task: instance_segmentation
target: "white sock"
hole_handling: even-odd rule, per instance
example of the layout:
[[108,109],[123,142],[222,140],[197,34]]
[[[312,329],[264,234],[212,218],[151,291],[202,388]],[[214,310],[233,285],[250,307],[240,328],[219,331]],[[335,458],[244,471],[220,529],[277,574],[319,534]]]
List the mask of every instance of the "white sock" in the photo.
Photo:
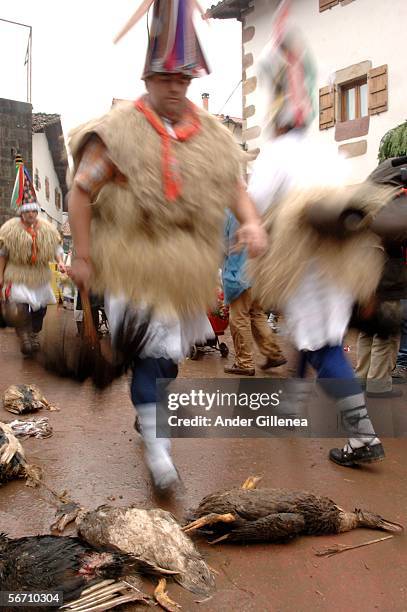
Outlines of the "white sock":
[[[378,437],[370,438],[372,437],[368,438],[349,438],[347,443],[344,448],[344,450],[348,450],[349,451],[352,449],[360,448],[366,445],[373,446],[380,443],[380,439]],[[352,448],[347,448],[350,446]]]
[[170,453],[171,449],[171,440],[167,438],[156,438],[156,413],[157,407],[155,403],[149,403],[137,406],[138,415],[139,415],[145,449],[145,459],[148,467],[152,475],[155,485],[160,488],[167,488],[173,484],[178,480],[178,474],[172,461]]
[[353,448],[360,448],[366,445],[374,445],[380,443],[380,441],[376,434],[364,403],[364,394],[359,394],[344,398],[338,402],[338,406],[341,412],[341,418],[343,426],[350,435],[345,450],[349,444]]

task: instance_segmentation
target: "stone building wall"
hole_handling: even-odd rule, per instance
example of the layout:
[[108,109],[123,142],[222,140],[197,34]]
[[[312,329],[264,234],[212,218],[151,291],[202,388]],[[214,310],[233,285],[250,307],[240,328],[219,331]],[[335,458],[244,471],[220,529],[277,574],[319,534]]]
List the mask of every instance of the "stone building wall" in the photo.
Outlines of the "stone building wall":
[[15,165],[14,158],[16,153],[21,154],[32,177],[32,105],[28,103],[5,99],[0,98],[0,225],[14,214],[10,207],[10,202],[15,179]]

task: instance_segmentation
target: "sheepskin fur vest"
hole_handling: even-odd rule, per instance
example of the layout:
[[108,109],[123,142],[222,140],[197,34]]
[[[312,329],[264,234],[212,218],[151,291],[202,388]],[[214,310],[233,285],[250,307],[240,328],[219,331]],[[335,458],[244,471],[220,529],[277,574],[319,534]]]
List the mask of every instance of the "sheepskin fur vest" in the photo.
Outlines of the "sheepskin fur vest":
[[[356,302],[365,303],[376,290],[381,277],[385,261],[385,254],[380,238],[368,229],[372,220],[386,203],[394,197],[394,189],[364,184],[355,188],[316,188],[312,190],[290,193],[280,202],[266,212],[264,221],[269,237],[269,248],[264,255],[248,262],[248,276],[253,280],[252,293],[266,311],[274,308],[283,310],[306,274],[311,261],[316,263],[321,279],[348,291]],[[321,218],[331,220],[339,220],[344,212],[349,210],[359,212],[363,218],[357,231],[343,235],[340,231],[325,232],[316,229],[310,222],[309,211],[311,207],[315,207],[315,202],[320,209]]]
[[230,133],[213,117],[201,109],[197,109],[202,128],[196,135],[184,141],[171,140],[171,147],[179,165],[182,183],[181,194],[176,201],[166,201],[163,189],[162,143],[159,135],[133,103],[122,103],[100,119],[88,123],[73,131],[70,136],[70,144],[76,171],[84,144],[92,133],[96,133],[106,145],[111,159],[128,182],[124,185],[111,182],[102,188],[93,205],[91,235],[91,255],[94,266],[92,289],[99,294],[106,290],[116,294],[126,294],[129,299],[143,302],[162,313],[188,315],[201,311],[213,303],[222,255],[222,233],[225,208],[233,205],[236,199],[242,153]]
[[0,230],[0,248],[5,247],[8,252],[7,262],[4,274],[4,283],[20,283],[33,288],[38,287],[50,281],[51,277],[49,262],[54,261],[56,249],[60,242],[59,232],[47,221],[43,219],[38,219],[36,231],[37,235],[36,239],[37,247],[36,262],[31,262],[33,240],[30,234],[25,230],[20,218],[13,218],[4,223]]

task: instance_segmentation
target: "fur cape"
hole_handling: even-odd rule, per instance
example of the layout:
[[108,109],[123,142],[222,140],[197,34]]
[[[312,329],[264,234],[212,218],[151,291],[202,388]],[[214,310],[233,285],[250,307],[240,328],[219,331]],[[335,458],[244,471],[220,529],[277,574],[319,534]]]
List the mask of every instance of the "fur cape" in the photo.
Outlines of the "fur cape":
[[[369,229],[369,225],[384,205],[394,197],[395,189],[367,184],[354,188],[316,188],[312,190],[292,193],[266,212],[264,221],[269,237],[269,248],[264,255],[248,263],[248,274],[252,281],[252,293],[265,310],[283,309],[303,278],[311,260],[317,263],[321,278],[350,292],[356,302],[365,303],[376,290],[381,277],[385,261],[385,255],[380,238]],[[340,220],[346,211],[359,213],[362,220],[356,230],[348,233],[341,231]],[[325,233],[309,222],[316,206],[320,208],[320,217],[330,229]],[[332,231],[336,221],[337,232]]]
[[4,283],[20,283],[33,288],[38,287],[50,281],[51,277],[49,262],[54,261],[56,249],[60,242],[59,232],[47,221],[43,219],[38,219],[37,232],[37,256],[35,264],[31,262],[32,252],[32,239],[30,235],[24,228],[20,218],[13,218],[4,223],[0,230],[0,248],[5,247],[8,252],[7,262],[4,274]]
[[160,137],[141,112],[136,110],[133,103],[123,103],[115,107],[102,118],[85,124],[71,133],[69,145],[73,156],[76,171],[84,145],[92,133],[96,133],[106,145],[111,159],[128,181],[125,185],[112,182],[103,187],[92,205],[91,254],[95,272],[91,282],[93,292],[101,293],[107,290],[115,294],[125,294],[130,300],[144,302],[159,312],[169,314],[190,315],[206,309],[214,300],[222,254],[222,233],[225,208],[232,206],[236,198],[242,155],[230,132],[213,117],[201,109],[197,109],[201,125],[199,133],[185,141],[171,140],[171,148],[179,164],[182,181],[181,196],[173,203],[164,198],[162,175],[162,145]]

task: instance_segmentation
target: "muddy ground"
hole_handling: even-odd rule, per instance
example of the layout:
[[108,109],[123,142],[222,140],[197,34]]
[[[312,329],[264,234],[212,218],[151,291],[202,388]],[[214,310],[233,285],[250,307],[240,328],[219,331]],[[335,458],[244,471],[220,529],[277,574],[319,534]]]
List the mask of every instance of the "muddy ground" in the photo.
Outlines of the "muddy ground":
[[[89,385],[59,379],[45,372],[34,361],[21,357],[13,330],[2,330],[0,334],[1,367],[0,372],[0,394],[12,383],[36,383],[48,399],[61,409],[57,412],[46,413],[54,429],[54,435],[46,440],[29,438],[23,443],[30,461],[41,466],[47,483],[58,491],[67,490],[70,496],[84,506],[92,508],[104,503],[121,505],[134,504],[147,508],[158,505],[170,510],[179,518],[209,492],[238,485],[250,474],[263,474],[262,486],[298,488],[329,496],[344,508],[351,509],[355,507],[369,509],[387,518],[407,525],[407,447],[405,438],[384,439],[387,458],[379,464],[357,469],[344,469],[327,461],[327,450],[343,441],[326,439],[268,439],[174,440],[174,457],[186,489],[166,502],[155,498],[143,460],[140,438],[133,429],[134,413],[129,397],[127,380],[121,379],[102,395],[97,395]],[[216,593],[208,601],[197,603],[198,598],[174,584],[169,585],[170,595],[186,610],[207,612],[236,611],[327,611],[348,612],[352,610],[398,612],[407,611],[407,549],[405,535],[328,558],[315,556],[315,550],[336,544],[357,544],[386,534],[377,531],[357,530],[340,536],[304,537],[283,545],[262,545],[240,546],[225,544],[210,546],[201,539],[199,545],[210,565],[218,572]],[[23,481],[8,483],[0,492],[0,530],[14,537],[48,532],[56,511],[43,491],[26,487]],[[216,352],[209,352],[196,361],[186,360],[179,374],[185,377],[223,377],[224,360]],[[295,367],[294,354],[283,337],[281,341],[290,359],[288,365],[272,372],[272,377],[285,376]],[[54,306],[49,312],[47,326],[62,315]],[[407,388],[403,398],[394,401],[399,409],[407,409]],[[12,420],[12,415],[0,408],[0,420]],[[352,357],[355,350],[353,337],[350,342]],[[146,581],[146,590],[152,592],[152,584]]]

